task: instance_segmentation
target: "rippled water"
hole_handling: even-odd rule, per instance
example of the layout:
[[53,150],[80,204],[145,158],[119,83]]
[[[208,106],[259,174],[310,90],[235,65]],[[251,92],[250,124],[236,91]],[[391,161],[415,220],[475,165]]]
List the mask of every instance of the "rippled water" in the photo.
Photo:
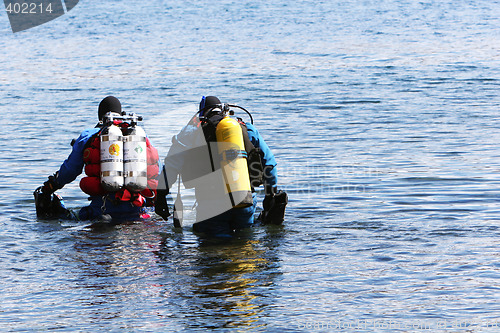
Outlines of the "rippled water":
[[[305,331],[497,331],[500,324],[499,203],[500,81],[499,1],[430,0],[418,2],[398,0],[364,1],[147,2],[110,0],[105,2],[82,1],[68,14],[52,22],[12,35],[5,12],[0,13],[0,106],[3,118],[0,136],[0,324],[3,331],[226,331],[300,332]],[[84,128],[95,125],[98,101],[110,93],[120,98],[127,109],[144,115],[146,131],[163,156],[167,154],[171,136],[185,124],[202,95],[214,94],[252,110],[257,126],[278,158],[281,185],[291,198],[284,227],[255,227],[230,244],[202,243],[189,229],[191,211],[182,233],[158,218],[91,232],[85,223],[37,221],[31,192],[59,167],[70,151],[69,142]],[[60,191],[69,207],[78,208],[87,203],[76,182]]]

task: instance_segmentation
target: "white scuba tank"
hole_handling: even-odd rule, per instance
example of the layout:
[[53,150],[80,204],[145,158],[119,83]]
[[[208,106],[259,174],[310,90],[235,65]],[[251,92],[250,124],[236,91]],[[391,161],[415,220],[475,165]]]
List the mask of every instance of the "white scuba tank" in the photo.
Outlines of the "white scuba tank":
[[124,184],[126,188],[132,191],[141,191],[147,188],[147,158],[146,135],[143,129],[137,125],[127,129],[123,138],[124,164]]
[[123,139],[122,132],[118,126],[112,124],[103,129],[100,135],[100,174],[101,184],[104,189],[111,192],[119,190],[123,185]]

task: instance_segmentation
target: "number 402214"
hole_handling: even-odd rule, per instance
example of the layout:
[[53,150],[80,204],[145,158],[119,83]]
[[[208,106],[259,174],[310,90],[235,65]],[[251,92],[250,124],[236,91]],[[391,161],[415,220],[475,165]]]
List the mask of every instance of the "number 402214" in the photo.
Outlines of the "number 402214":
[[6,8],[7,13],[12,14],[33,14],[52,13],[52,8],[51,3],[48,4],[44,7],[42,3],[39,4],[35,3],[8,3],[7,7]]

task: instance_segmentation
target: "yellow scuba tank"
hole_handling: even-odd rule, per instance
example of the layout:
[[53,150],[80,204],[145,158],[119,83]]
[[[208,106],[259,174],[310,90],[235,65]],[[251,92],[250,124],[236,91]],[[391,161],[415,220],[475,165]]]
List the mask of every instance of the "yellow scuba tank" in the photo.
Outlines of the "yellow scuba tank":
[[251,189],[242,130],[238,122],[226,115],[216,126],[216,136],[218,151],[221,158],[221,167],[222,173],[226,187],[226,191],[229,195],[233,208],[241,208],[253,205],[253,201]]

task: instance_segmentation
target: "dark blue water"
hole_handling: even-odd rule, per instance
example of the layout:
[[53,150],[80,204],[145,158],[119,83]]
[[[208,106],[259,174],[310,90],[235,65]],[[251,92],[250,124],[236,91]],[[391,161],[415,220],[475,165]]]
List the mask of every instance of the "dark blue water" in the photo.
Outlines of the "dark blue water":
[[[176,331],[335,332],[339,331],[462,332],[498,331],[500,324],[500,257],[499,253],[500,143],[500,2],[479,0],[377,1],[149,1],[86,0],[57,20],[21,33],[12,34],[5,11],[0,10],[0,105],[2,124],[0,139],[0,326],[3,331],[112,331],[161,332]],[[252,110],[256,125],[278,158],[281,185],[291,197],[284,227],[254,227],[229,244],[202,243],[190,230],[192,193],[185,191],[187,222],[181,233],[155,215],[149,220],[91,232],[85,223],[37,221],[31,192],[55,171],[70,152],[69,142],[83,129],[95,125],[99,100],[110,94],[120,97],[125,109],[144,115],[147,133],[164,158],[174,135],[195,111],[201,96],[210,94]],[[80,208],[87,202],[76,181],[59,191],[70,208]]]

